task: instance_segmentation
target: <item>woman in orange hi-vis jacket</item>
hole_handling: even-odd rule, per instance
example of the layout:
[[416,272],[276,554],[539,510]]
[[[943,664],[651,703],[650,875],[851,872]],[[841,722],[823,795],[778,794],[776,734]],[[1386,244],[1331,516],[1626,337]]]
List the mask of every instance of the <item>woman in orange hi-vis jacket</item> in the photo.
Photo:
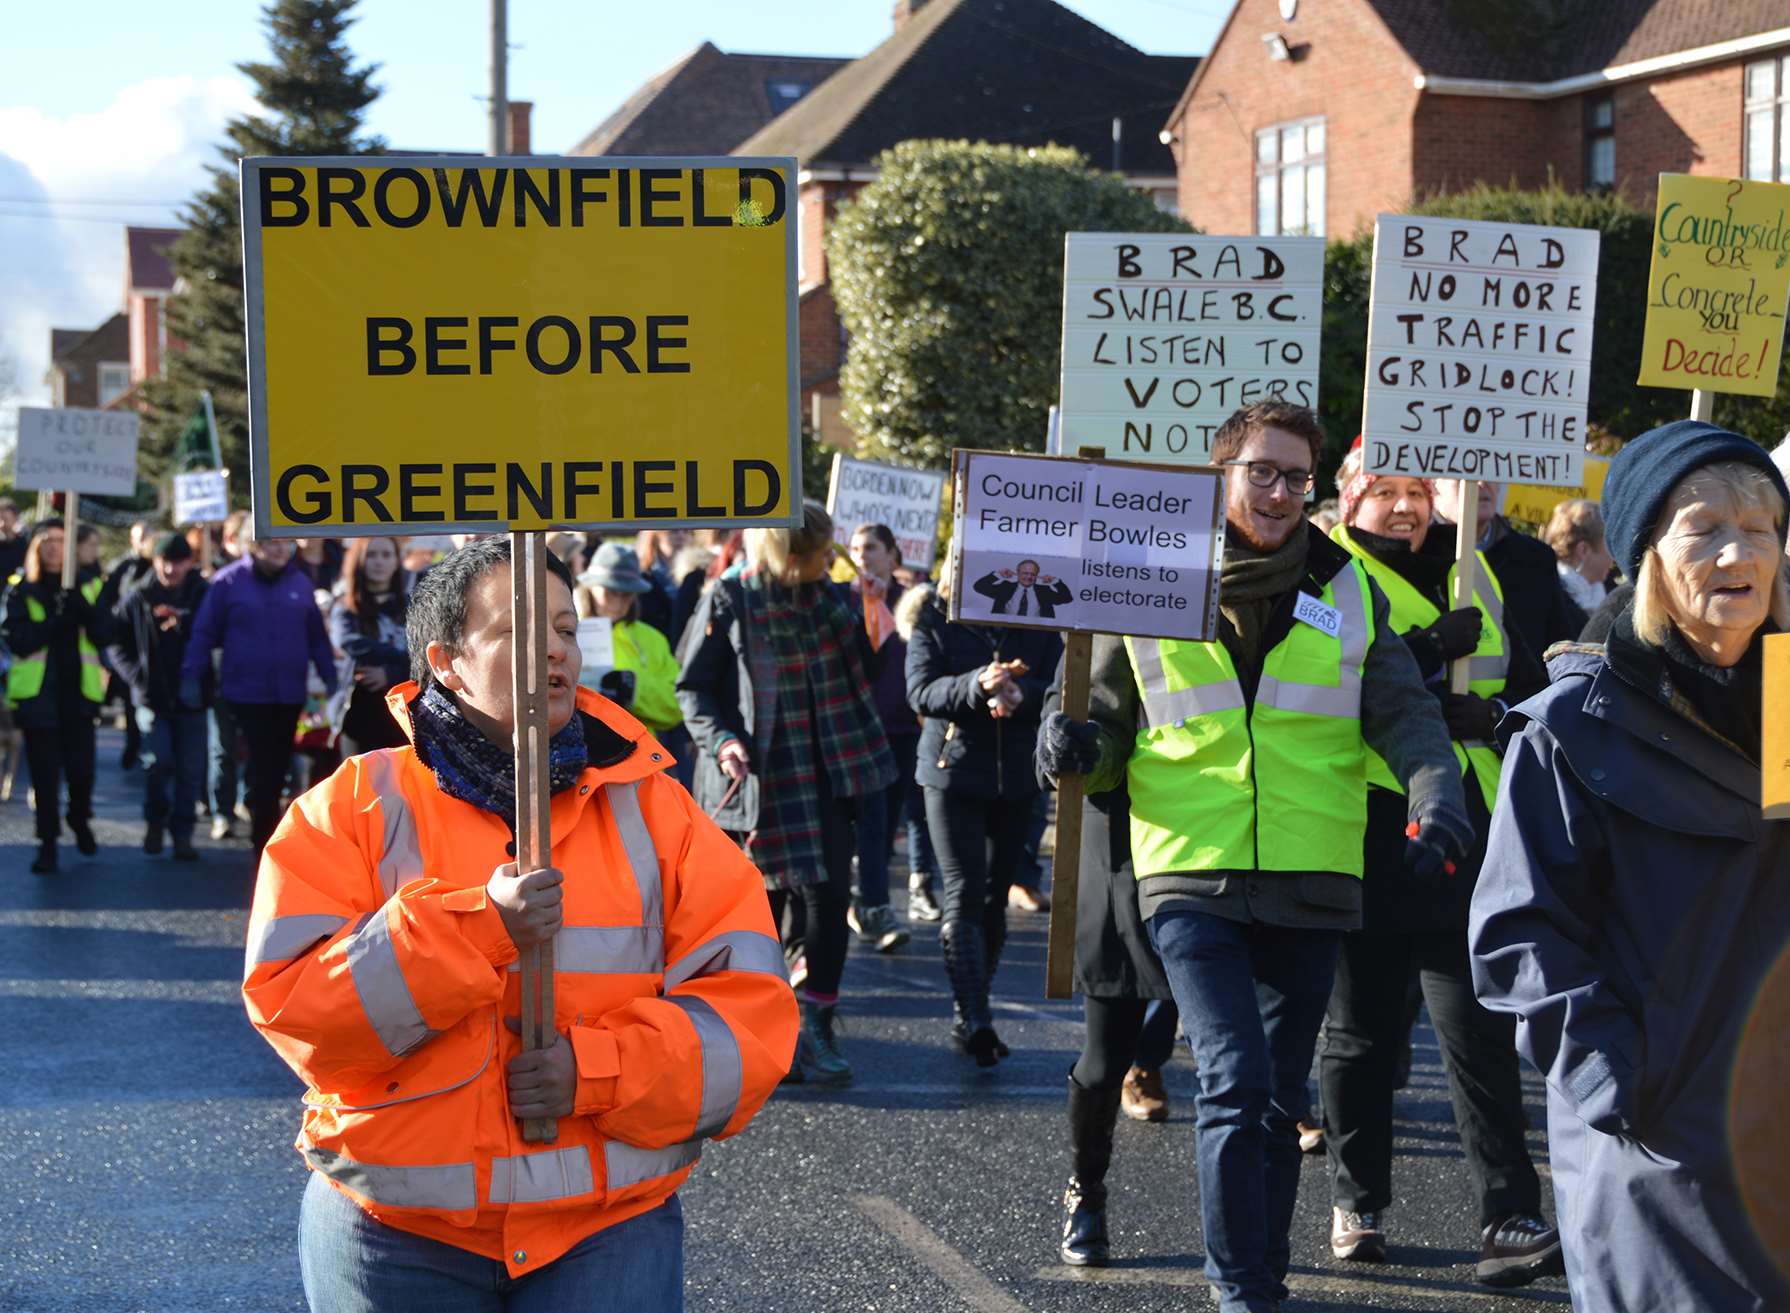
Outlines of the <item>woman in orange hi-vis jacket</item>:
[[[415,683],[397,687],[387,698],[411,745],[356,756],[294,804],[264,851],[248,937],[244,994],[251,1020],[309,1087],[297,1147],[313,1170],[301,1210],[301,1265],[310,1308],[338,1313],[437,1307],[563,1311],[682,1308],[682,1221],[677,1192],[705,1141],[741,1131],[790,1067],[798,1018],[759,874],[663,768],[670,757],[632,717],[578,683],[579,654],[570,580],[556,561],[549,564],[552,868],[519,874],[514,866],[509,541],[497,536],[475,542],[436,566],[417,588],[407,620]],[[556,1044],[524,1053],[519,1037],[518,950],[551,939],[555,949]],[[555,1142],[524,1142],[520,1118],[558,1118]]]

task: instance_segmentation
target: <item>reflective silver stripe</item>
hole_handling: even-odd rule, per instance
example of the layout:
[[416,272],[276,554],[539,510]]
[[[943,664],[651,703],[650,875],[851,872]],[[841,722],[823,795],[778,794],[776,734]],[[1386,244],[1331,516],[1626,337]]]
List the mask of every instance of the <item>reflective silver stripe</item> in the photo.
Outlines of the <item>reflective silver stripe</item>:
[[667,968],[664,975],[664,988],[668,991],[689,980],[726,971],[741,971],[763,973],[787,980],[788,968],[778,941],[759,932],[741,930],[721,933],[693,949]]
[[395,1207],[461,1210],[477,1208],[475,1166],[470,1162],[420,1166],[393,1166],[358,1163],[327,1150],[306,1145],[301,1152],[314,1169],[373,1202]]
[[742,1085],[742,1062],[738,1044],[729,1026],[705,999],[683,996],[668,996],[665,1001],[684,1010],[694,1026],[702,1051],[702,1084],[700,1105],[694,1138],[707,1138],[722,1132],[738,1107]]
[[1243,708],[1247,704],[1240,685],[1235,679],[1168,691],[1159,639],[1134,638],[1129,640],[1140,689],[1147,725],[1152,729],[1178,726],[1188,719]]
[[591,1158],[586,1146],[574,1146],[562,1149],[510,1157],[497,1157],[492,1160],[488,1202],[496,1204],[544,1202],[592,1193],[595,1187]]
[[604,791],[639,889],[643,911],[643,925],[662,928],[664,922],[661,874],[651,833],[644,820],[638,797],[639,781],[604,785]]
[[1502,681],[1508,678],[1509,666],[1510,638],[1504,624],[1504,605],[1489,571],[1476,552],[1473,561],[1474,602],[1481,606],[1499,634],[1501,653],[1494,656],[1475,656],[1469,658],[1469,681],[1496,680]]
[[1508,653],[1495,656],[1478,656],[1469,658],[1469,677],[1471,681],[1490,680],[1505,680],[1508,676]]
[[696,1162],[701,1157],[701,1140],[694,1140],[659,1149],[645,1149],[613,1140],[604,1144],[607,1189],[614,1191],[674,1173]]
[[1330,581],[1334,602],[1343,619],[1339,640],[1339,682],[1334,686],[1295,683],[1264,674],[1259,682],[1257,702],[1290,711],[1347,719],[1360,719],[1362,672],[1368,650],[1370,622],[1358,566],[1352,561]]
[[385,749],[366,754],[362,759],[380,803],[383,826],[383,847],[377,869],[383,890],[388,899],[405,883],[424,874],[420,846],[413,816],[400,787],[401,772],[396,749]]
[[388,915],[382,908],[346,944],[352,980],[368,1021],[393,1057],[402,1057],[436,1035],[423,1021],[404,978],[391,937]]
[[326,914],[310,914],[270,918],[253,928],[245,950],[245,977],[255,965],[268,962],[290,961],[304,954],[309,948],[333,935],[348,923],[348,918]]
[[[602,974],[636,973],[656,974],[662,971],[664,962],[663,932],[660,927],[564,926],[554,939],[554,971]],[[511,963],[508,970],[519,971],[519,964]]]

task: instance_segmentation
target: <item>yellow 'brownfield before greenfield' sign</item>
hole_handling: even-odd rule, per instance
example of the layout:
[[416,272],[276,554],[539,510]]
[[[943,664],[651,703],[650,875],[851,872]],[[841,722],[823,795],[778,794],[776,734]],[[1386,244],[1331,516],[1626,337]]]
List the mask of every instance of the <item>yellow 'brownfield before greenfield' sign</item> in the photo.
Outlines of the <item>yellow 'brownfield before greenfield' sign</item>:
[[1787,295],[1790,290],[1790,185],[1662,173],[1659,188],[1639,384],[1763,396],[1775,394],[1782,349]]
[[800,510],[793,159],[381,157],[243,160],[242,185],[255,517],[262,535],[365,534],[422,528],[430,532],[793,524]]

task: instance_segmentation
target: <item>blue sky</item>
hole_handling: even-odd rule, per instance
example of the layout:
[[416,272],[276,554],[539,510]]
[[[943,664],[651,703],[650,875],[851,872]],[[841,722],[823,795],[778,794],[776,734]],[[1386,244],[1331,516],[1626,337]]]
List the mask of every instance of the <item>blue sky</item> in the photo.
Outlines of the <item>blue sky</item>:
[[[7,37],[6,77],[0,83],[0,369],[11,358],[18,402],[43,402],[48,327],[94,326],[120,305],[123,222],[170,223],[175,203],[201,185],[224,119],[250,106],[247,84],[232,65],[267,53],[257,4],[250,0],[182,0],[170,5],[143,5],[140,0],[87,0],[74,7],[34,0],[0,0]],[[890,34],[890,0],[510,0],[510,96],[533,101],[533,147],[542,154],[570,148],[642,82],[705,39],[729,50],[857,56]],[[378,64],[383,94],[370,111],[369,128],[400,148],[484,149],[488,6],[484,0],[364,0],[349,38],[358,58]],[[1142,49],[1157,53],[1204,53],[1229,10],[1229,0],[1062,0],[1069,7]]]

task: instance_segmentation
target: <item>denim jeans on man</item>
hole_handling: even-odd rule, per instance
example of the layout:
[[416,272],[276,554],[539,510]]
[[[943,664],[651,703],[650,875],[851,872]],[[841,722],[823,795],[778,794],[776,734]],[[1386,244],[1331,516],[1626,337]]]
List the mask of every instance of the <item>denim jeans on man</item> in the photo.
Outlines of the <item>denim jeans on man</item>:
[[190,839],[195,825],[196,801],[205,785],[208,741],[208,720],[205,711],[173,711],[159,714],[146,707],[134,708],[134,718],[141,735],[141,755],[145,769],[144,819],[152,829],[165,829],[177,839]]
[[209,738],[209,759],[207,789],[215,816],[232,818],[236,804],[244,798],[237,758],[239,739],[237,725],[229,707],[220,701],[212,705],[207,714]]
[[513,1279],[502,1262],[391,1227],[372,1218],[319,1174],[311,1174],[301,1205],[299,1254],[305,1295],[312,1313],[584,1313],[676,1313],[683,1308],[683,1223],[680,1199],[674,1195],[650,1211],[595,1233],[540,1270]]
[[1146,923],[1162,962],[1199,1072],[1196,1118],[1197,1166],[1208,1279],[1219,1294],[1222,1313],[1268,1313],[1287,1297],[1288,1238],[1301,1171],[1296,1119],[1302,1113],[1317,1031],[1331,990],[1340,934],[1230,920],[1204,912],[1164,909]]

